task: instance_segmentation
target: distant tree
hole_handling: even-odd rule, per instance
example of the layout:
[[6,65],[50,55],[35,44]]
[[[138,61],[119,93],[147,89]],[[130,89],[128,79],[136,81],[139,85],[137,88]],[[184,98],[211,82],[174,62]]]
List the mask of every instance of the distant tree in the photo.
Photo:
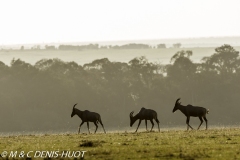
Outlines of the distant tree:
[[30,48],[33,50],[40,50],[40,45],[36,45]]
[[225,44],[220,47],[216,48],[215,51],[216,53],[209,57],[205,57],[201,60],[204,62],[204,69],[210,71],[214,71],[218,73],[218,74],[233,73],[240,69],[240,64],[239,51],[237,51],[231,46],[227,44]]
[[81,46],[77,45],[78,46],[70,45],[61,45],[57,48],[60,50],[76,50],[91,49],[99,49],[99,45],[97,44],[91,44],[87,45],[79,45]]
[[177,52],[171,59],[171,63],[172,61],[174,62],[173,65],[169,66],[167,69],[167,74],[169,77],[173,77],[176,81],[177,80],[188,78],[192,76],[192,75],[196,73],[196,65],[190,60],[190,56],[192,56],[192,51],[187,50],[187,51],[182,50],[182,51]]
[[108,46],[99,46],[99,49],[108,49]]
[[51,46],[45,45],[45,49],[48,50],[55,50],[56,49],[55,46]]
[[86,47],[89,49],[99,49],[99,44],[90,44]]
[[14,58],[11,62],[11,68],[15,69],[13,68],[15,68],[23,71],[29,69],[30,68],[34,68],[31,64],[27,63],[26,63],[23,61],[19,59],[15,60]]
[[190,57],[191,55],[192,57],[192,51],[188,50],[184,51],[186,50],[183,50],[179,51],[175,54],[173,55],[170,61],[170,62],[177,61],[175,60],[181,57],[185,57],[189,59]]
[[147,58],[144,56],[140,56],[142,57],[137,57],[133,59],[130,62],[129,60],[129,64],[130,64],[132,69],[136,71],[136,73],[148,73],[152,74],[153,72],[153,64],[148,62]]
[[167,65],[162,64],[159,62],[154,62],[153,67],[154,65],[155,70],[154,68],[154,73],[158,75],[162,75],[161,76],[165,74],[166,72],[166,67],[165,66]]
[[24,50],[24,46],[20,46],[22,47],[19,49],[23,51]]
[[87,64],[84,64],[83,68],[87,70],[96,69],[100,70],[104,64],[107,64],[111,62],[107,59],[109,58],[102,58],[104,59],[99,59],[95,60],[91,63]]
[[173,44],[173,48],[180,48],[181,47],[181,43],[175,43],[177,44]]
[[159,44],[158,43],[157,48],[166,48],[166,45],[164,44]]
[[[141,82],[141,85],[144,85],[146,87],[151,87],[152,83],[151,82],[154,76],[155,76],[156,70],[156,66],[152,63],[148,62],[148,59],[144,56],[140,56],[142,57],[137,57],[129,61],[130,67],[130,68],[132,72],[133,80],[134,78],[137,82],[136,84]],[[139,83],[137,86],[140,87],[141,87]]]
[[[0,76],[3,77],[7,75],[6,72],[8,68],[8,66],[4,64],[4,63],[0,61]],[[1,77],[0,79],[1,81]]]
[[78,50],[79,48],[79,46],[67,45],[61,45],[57,48],[60,50]]

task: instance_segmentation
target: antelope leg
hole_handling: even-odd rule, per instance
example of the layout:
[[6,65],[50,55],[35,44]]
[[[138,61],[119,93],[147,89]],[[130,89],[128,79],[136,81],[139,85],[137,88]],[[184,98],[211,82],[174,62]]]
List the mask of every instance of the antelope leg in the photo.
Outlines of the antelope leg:
[[79,126],[78,135],[80,133],[80,129],[84,122],[83,123],[83,120]]
[[147,132],[148,131],[147,126],[147,120],[145,120],[146,128]]
[[90,133],[89,126],[89,122],[87,122],[87,124],[89,135]]
[[194,129],[190,126],[189,121],[190,121],[190,117],[187,117],[187,121],[186,122],[188,126],[187,129],[188,131],[189,127],[192,129]]
[[94,122],[94,123],[96,127],[95,132],[95,134],[98,128],[98,126],[96,122]]
[[205,116],[204,119],[206,123],[206,131],[208,128],[208,124],[207,123],[208,121]]
[[137,132],[138,129],[141,123],[141,120],[139,120],[139,123],[137,128],[135,132]]
[[152,131],[153,127],[154,127],[154,123],[152,119],[149,121],[152,123],[152,127],[150,131]]
[[201,122],[198,128],[198,131],[201,125],[202,125],[203,121],[202,117],[200,116],[199,118]]

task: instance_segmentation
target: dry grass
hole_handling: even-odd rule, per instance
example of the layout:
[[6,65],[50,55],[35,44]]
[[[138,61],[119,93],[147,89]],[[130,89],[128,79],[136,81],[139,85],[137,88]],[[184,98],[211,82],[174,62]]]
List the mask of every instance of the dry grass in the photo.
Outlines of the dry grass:
[[27,152],[32,150],[47,151],[52,151],[56,150],[61,151],[87,151],[85,154],[84,159],[155,159],[187,159],[191,160],[196,159],[240,159],[240,128],[232,128],[230,129],[215,129],[204,131],[206,130],[180,131],[178,130],[164,131],[160,133],[156,132],[126,133],[90,134],[79,134],[81,135],[73,134],[51,135],[33,135],[0,137],[0,151],[23,151]]

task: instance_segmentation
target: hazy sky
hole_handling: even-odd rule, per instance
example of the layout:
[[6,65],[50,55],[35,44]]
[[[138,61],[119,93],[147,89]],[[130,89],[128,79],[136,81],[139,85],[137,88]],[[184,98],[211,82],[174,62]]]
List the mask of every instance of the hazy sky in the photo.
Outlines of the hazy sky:
[[20,0],[0,0],[0,45],[9,44],[39,43],[62,42],[106,41],[115,40],[132,40],[174,38],[230,36],[240,36],[240,0],[117,0],[64,0]]

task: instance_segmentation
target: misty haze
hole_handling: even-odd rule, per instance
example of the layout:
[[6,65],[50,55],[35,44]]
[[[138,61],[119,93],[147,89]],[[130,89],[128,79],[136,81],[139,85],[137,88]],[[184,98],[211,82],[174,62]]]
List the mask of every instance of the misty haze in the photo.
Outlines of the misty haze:
[[[176,98],[181,98],[184,105],[188,104],[202,106],[210,109],[209,123],[210,127],[234,125],[238,125],[239,120],[238,112],[239,100],[239,71],[240,67],[239,54],[240,47],[234,47],[226,44],[216,47],[208,47],[182,48],[181,43],[177,46],[173,46],[168,48],[162,44],[155,47],[145,44],[130,43],[123,45],[73,45],[59,45],[58,47],[47,45],[42,48],[34,45],[28,49],[23,46],[18,49],[2,49],[1,55],[9,58],[13,53],[16,57],[7,62],[1,62],[1,93],[0,102],[2,109],[0,114],[3,119],[8,119],[9,124],[1,120],[1,128],[2,132],[28,132],[32,131],[43,132],[71,132],[76,131],[77,127],[80,123],[78,117],[70,118],[70,116],[73,104],[78,103],[77,109],[95,111],[101,114],[103,123],[108,131],[119,131],[132,130],[129,126],[129,113],[134,110],[136,114],[143,107],[154,109],[158,112],[161,129],[167,129],[176,127],[185,126],[185,117],[178,113],[172,114],[171,110],[174,106]],[[192,118],[191,122],[195,125],[199,123],[198,119]],[[95,125],[90,123],[90,127],[94,130]],[[84,132],[87,127],[82,127]]]
[[55,1],[10,0],[0,2],[0,18],[1,22],[0,35],[0,159],[106,159],[110,160],[141,159],[156,159],[213,160],[240,159],[240,82],[240,23],[239,19],[240,11],[240,0],[221,1],[217,0],[203,0],[199,1],[185,0],[150,0],[112,1],[108,0],[94,1],[63,0]]

